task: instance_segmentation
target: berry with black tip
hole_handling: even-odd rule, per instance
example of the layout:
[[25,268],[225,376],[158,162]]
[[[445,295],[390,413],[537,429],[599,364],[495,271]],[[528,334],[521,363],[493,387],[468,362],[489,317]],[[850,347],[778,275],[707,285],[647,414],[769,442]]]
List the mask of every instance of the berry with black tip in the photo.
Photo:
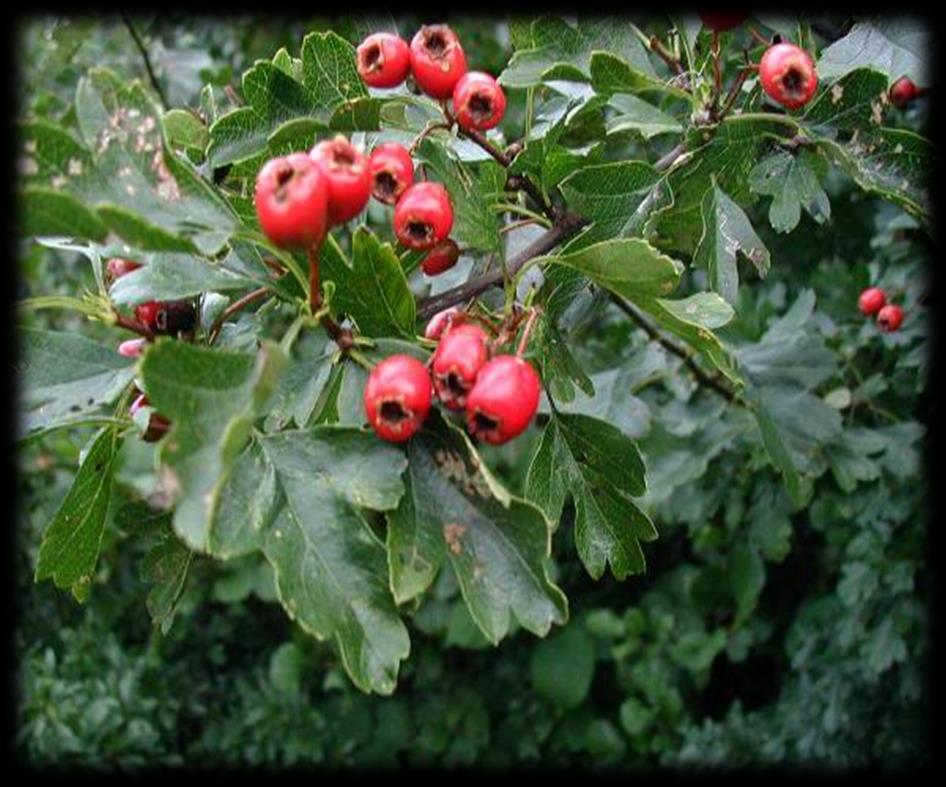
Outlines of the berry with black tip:
[[904,313],[901,307],[894,304],[887,304],[880,309],[877,314],[876,321],[879,328],[885,332],[892,332],[897,330],[903,322],[904,317]]
[[411,60],[410,49],[406,41],[395,34],[388,32],[380,32],[369,35],[356,49],[356,67],[363,81],[369,86],[379,88],[390,88],[402,84],[410,72]]
[[328,186],[328,222],[332,225],[343,224],[358,215],[365,207],[371,195],[373,181],[369,159],[340,133],[332,139],[319,142],[309,151],[309,156],[327,180]]
[[426,94],[437,99],[445,99],[450,97],[459,79],[466,73],[467,65],[464,51],[454,31],[445,24],[424,25],[415,35],[410,46],[411,70],[415,83]]
[[460,310],[456,307],[451,307],[437,313],[429,320],[424,333],[425,338],[435,341],[439,339],[448,326],[451,325],[460,314]]
[[541,382],[534,368],[524,359],[511,355],[499,355],[489,361],[480,369],[474,386],[467,397],[466,406],[467,427],[471,435],[490,444],[502,444],[522,433],[531,422],[537,410],[541,391]]
[[889,91],[889,97],[891,102],[897,107],[902,109],[906,107],[916,98],[918,90],[916,85],[908,77],[900,77],[891,87]]
[[363,399],[367,420],[379,437],[390,442],[404,442],[419,430],[429,411],[432,399],[431,381],[425,365],[410,355],[398,354],[389,357],[377,364],[370,374],[364,390]]
[[325,177],[309,156],[304,153],[296,153],[272,159],[265,164],[258,174],[255,189],[255,204],[258,220],[265,235],[276,245],[282,248],[302,248],[321,242],[327,230],[328,218],[329,185]]
[[487,130],[499,124],[505,114],[506,100],[503,89],[492,76],[484,72],[472,71],[465,74],[456,84],[453,91],[453,113],[459,125],[466,130]]
[[818,80],[814,64],[809,54],[798,46],[788,43],[779,43],[771,47],[763,54],[759,67],[760,81],[765,92],[777,103],[792,110],[802,107],[809,102],[816,92]]
[[401,244],[412,249],[427,250],[447,238],[453,226],[454,215],[448,192],[441,184],[426,181],[411,185],[402,195],[395,207],[393,223],[395,235]]
[[479,372],[487,361],[489,355],[487,334],[480,326],[470,323],[451,325],[440,340],[432,359],[431,370],[434,388],[438,398],[448,409],[461,410],[466,406],[468,395],[475,385]]
[[386,142],[375,147],[369,156],[370,168],[372,176],[372,195],[381,202],[393,205],[413,182],[414,168],[410,152],[403,146],[394,142]]
[[196,310],[193,302],[187,299],[174,301],[151,301],[140,304],[135,308],[135,316],[139,323],[153,333],[164,334],[175,334],[192,330],[196,323]]

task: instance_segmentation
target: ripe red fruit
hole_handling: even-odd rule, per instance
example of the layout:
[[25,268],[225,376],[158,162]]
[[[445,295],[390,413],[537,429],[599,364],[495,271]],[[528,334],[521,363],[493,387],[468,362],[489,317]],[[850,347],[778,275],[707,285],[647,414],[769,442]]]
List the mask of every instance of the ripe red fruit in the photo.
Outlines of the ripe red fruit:
[[902,77],[895,82],[890,89],[889,94],[890,101],[899,108],[904,108],[917,96],[917,86],[908,77]]
[[105,277],[108,284],[112,283],[119,278],[141,267],[141,264],[133,261],[122,258],[112,258],[107,261],[105,268]]
[[892,332],[897,330],[903,322],[904,317],[904,313],[901,307],[893,304],[889,304],[882,307],[877,314],[876,321],[880,329],[885,332]]
[[466,405],[468,395],[475,385],[478,374],[488,359],[488,338],[486,333],[480,326],[470,323],[452,325],[441,338],[433,357],[431,369],[434,389],[438,397],[447,408],[454,410],[462,410]]
[[371,194],[373,180],[368,158],[356,148],[342,135],[337,135],[334,139],[318,142],[308,154],[328,181],[328,220],[331,225],[343,224],[353,218],[363,210]]
[[486,130],[494,127],[501,121],[506,109],[506,99],[503,90],[492,76],[484,72],[472,71],[465,74],[456,84],[453,91],[453,111],[459,125],[466,130]]
[[329,189],[327,180],[308,155],[302,153],[295,153],[288,156],[275,158],[267,162],[257,176],[255,195],[256,212],[262,230],[275,245],[284,248],[306,247],[321,242],[327,230]]
[[877,287],[871,287],[863,291],[860,296],[858,302],[858,309],[865,315],[872,315],[878,312],[886,303],[886,296],[883,290]]
[[760,62],[759,71],[762,87],[773,100],[789,109],[796,109],[808,103],[816,91],[818,80],[814,64],[809,54],[798,46],[788,43],[779,43],[771,47],[764,53]]
[[510,355],[500,355],[487,362],[479,371],[474,387],[467,396],[466,413],[468,430],[473,436],[492,444],[501,444],[521,434],[533,419],[538,406],[541,388],[539,376],[530,364],[523,359]]
[[748,18],[749,14],[744,12],[698,12],[699,17],[704,27],[710,30],[718,32],[727,31],[733,29],[741,24]]
[[423,26],[415,35],[410,45],[411,71],[417,86],[425,93],[433,98],[442,99],[450,97],[458,80],[466,73],[467,66],[464,52],[455,33],[445,24]]
[[397,86],[405,80],[410,70],[410,50],[406,41],[393,33],[381,32],[369,35],[356,49],[357,70],[363,81],[370,86],[380,88],[388,88]]
[[370,169],[372,177],[372,195],[381,202],[393,205],[413,181],[414,168],[411,156],[407,149],[395,142],[386,142],[375,147],[369,157]]
[[460,310],[456,307],[451,307],[437,313],[431,318],[426,327],[424,334],[425,338],[437,341],[441,336],[446,328],[451,325],[456,317],[460,314]]
[[435,245],[421,263],[421,267],[424,273],[429,276],[433,276],[441,273],[453,267],[459,258],[460,253],[457,244],[453,240],[449,238]]
[[369,424],[382,439],[394,442],[407,441],[421,426],[428,414],[432,399],[431,382],[424,364],[411,356],[399,354],[388,357],[377,365],[370,374],[363,395],[365,411]]
[[411,185],[402,195],[395,207],[393,223],[396,237],[404,246],[414,249],[428,249],[448,237],[453,225],[453,211],[448,192],[441,184],[425,181]]
[[135,308],[135,316],[137,321],[154,333],[173,334],[193,329],[196,322],[196,310],[193,303],[189,300],[179,300],[177,301],[151,301],[140,304]]

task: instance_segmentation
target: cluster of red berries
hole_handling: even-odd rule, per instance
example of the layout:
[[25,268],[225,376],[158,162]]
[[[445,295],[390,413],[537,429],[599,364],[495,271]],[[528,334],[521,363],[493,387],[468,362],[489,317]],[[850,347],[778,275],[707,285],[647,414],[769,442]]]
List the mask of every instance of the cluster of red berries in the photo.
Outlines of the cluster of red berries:
[[[153,335],[176,335],[192,331],[195,327],[197,314],[193,301],[186,299],[170,301],[149,301],[136,306],[134,312],[135,318],[139,326]],[[107,261],[105,268],[105,280],[108,286],[118,279],[141,267],[140,263],[122,258],[112,258]],[[141,438],[148,442],[154,442],[166,433],[170,425],[167,418],[153,411]],[[148,340],[144,337],[124,341],[119,344],[118,351],[123,357],[134,358],[140,356]],[[133,416],[144,407],[149,406],[146,395],[136,386],[134,402],[129,409],[129,414]]]
[[878,287],[871,287],[863,291],[859,297],[858,306],[861,313],[867,316],[876,315],[876,323],[883,332],[892,332],[897,330],[903,322],[904,314],[902,307],[887,302],[886,292]]
[[388,357],[372,370],[364,391],[364,407],[369,424],[382,439],[394,442],[406,441],[418,431],[426,418],[435,395],[448,410],[465,411],[467,429],[473,437],[495,445],[504,443],[522,433],[533,419],[539,403],[541,382],[534,368],[517,354],[492,354],[489,338],[484,329],[475,323],[464,321],[463,314],[454,308],[435,315],[428,325],[424,335],[439,342],[428,366],[410,356],[401,354]]
[[357,48],[357,67],[359,75],[368,86],[379,88],[390,88],[400,85],[410,75],[418,88],[426,94],[441,101],[452,100],[452,116],[461,127],[468,131],[479,131],[493,128],[501,121],[506,109],[506,99],[502,89],[491,75],[478,71],[468,71],[465,53],[455,32],[447,24],[424,25],[414,36],[410,45],[396,34],[385,32],[370,34]]
[[407,248],[431,251],[422,264],[425,274],[434,275],[452,266],[459,256],[459,248],[448,237],[453,225],[453,208],[447,191],[441,184],[428,181],[413,183],[414,167],[410,153],[402,145],[392,142],[378,144],[368,157],[341,134],[332,139],[319,142],[307,153],[295,153],[269,160],[259,172],[256,183],[255,204],[260,226],[271,241],[282,248],[306,248],[320,245],[329,227],[345,223],[361,213],[371,196],[386,204],[394,204],[393,228],[398,241]]

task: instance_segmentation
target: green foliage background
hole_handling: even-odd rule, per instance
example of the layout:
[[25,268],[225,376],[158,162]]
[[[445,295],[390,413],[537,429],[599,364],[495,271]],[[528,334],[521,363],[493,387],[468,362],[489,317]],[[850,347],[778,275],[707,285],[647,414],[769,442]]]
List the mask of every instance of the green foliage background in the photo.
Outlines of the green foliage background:
[[[29,442],[18,454],[17,750],[29,763],[132,767],[164,763],[491,766],[539,764],[593,766],[792,764],[897,768],[929,758],[928,699],[924,684],[928,644],[927,502],[923,466],[927,353],[922,305],[930,241],[912,217],[832,172],[820,180],[830,199],[831,221],[820,224],[804,213],[797,232],[777,235],[769,226],[767,198],[746,210],[774,262],[761,282],[745,267],[734,320],[721,331],[771,408],[798,413],[783,439],[803,472],[797,503],[760,450],[753,419],[695,382],[680,360],[660,350],[602,299],[586,303],[569,348],[598,388],[616,393],[597,402],[603,416],[640,441],[659,538],[644,545],[648,571],[618,582],[608,571],[596,582],[587,577],[571,538],[557,538],[549,573],[571,600],[571,621],[542,639],[520,630],[493,648],[472,622],[452,574],[445,572],[409,615],[412,652],[389,699],[361,694],[346,678],[332,649],[301,632],[274,603],[273,574],[256,554],[222,564],[196,557],[174,618],[155,628],[143,608],[161,620],[163,575],[180,557],[170,541],[156,553],[138,537],[134,497],[154,489],[154,448],[129,440],[117,458],[119,487],[89,599],[83,606],[48,582],[32,582],[41,535],[69,488],[88,432],[60,431]],[[160,81],[171,105],[192,104],[207,80],[218,97],[249,65],[312,30],[332,29],[357,42],[371,20],[228,20],[227,25],[164,17],[135,21],[148,31]],[[106,65],[125,77],[145,77],[139,53],[120,20],[37,19],[21,29],[21,115],[63,119],[71,110],[76,81],[92,65]],[[72,252],[24,244],[18,295],[73,295],[93,283],[87,260]],[[512,28],[485,19],[453,20],[471,61],[496,74],[510,61]],[[855,310],[856,295],[871,282],[898,296],[911,317],[898,334],[882,335]],[[533,428],[521,441],[484,455],[513,491],[521,491],[541,432]],[[110,331],[76,314],[42,311],[31,324],[105,340]],[[904,127],[926,131],[924,103],[902,115]],[[513,93],[506,124],[521,124],[522,95]],[[809,391],[784,396],[784,380],[809,381]],[[693,289],[706,289],[706,270],[688,270]],[[574,508],[566,502],[563,530],[574,528]]]

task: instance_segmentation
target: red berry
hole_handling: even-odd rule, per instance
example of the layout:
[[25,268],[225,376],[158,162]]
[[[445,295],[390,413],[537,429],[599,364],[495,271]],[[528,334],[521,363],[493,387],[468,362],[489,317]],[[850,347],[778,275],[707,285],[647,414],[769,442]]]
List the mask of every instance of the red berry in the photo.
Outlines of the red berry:
[[257,176],[255,195],[255,203],[258,220],[263,231],[274,244],[283,248],[305,247],[321,242],[327,230],[327,221],[329,190],[325,177],[305,153],[295,153],[288,156],[275,158],[266,163]]
[[858,309],[865,315],[872,315],[878,312],[886,303],[886,296],[883,290],[877,287],[871,287],[863,291],[860,296],[858,302]]
[[141,267],[141,264],[133,261],[122,258],[112,258],[107,261],[105,268],[105,275],[106,281],[109,285],[119,278]]
[[369,35],[357,48],[356,53],[358,72],[364,82],[370,86],[380,88],[388,88],[397,86],[405,80],[410,70],[410,50],[406,41],[393,33],[381,32]]
[[903,322],[904,317],[904,313],[901,307],[893,304],[889,304],[882,307],[877,314],[876,321],[880,329],[885,332],[892,332],[897,330]]
[[433,276],[441,273],[453,267],[459,258],[460,253],[457,244],[453,240],[449,238],[435,245],[423,260],[421,266],[424,273],[429,276]]
[[192,329],[196,322],[196,310],[192,301],[186,300],[176,301],[151,301],[140,304],[135,308],[135,316],[138,322],[154,333],[175,334]]
[[466,406],[467,398],[477,379],[477,375],[488,359],[488,338],[486,333],[480,326],[470,323],[452,325],[441,338],[433,357],[431,369],[434,389],[438,397],[450,410],[461,410]]
[[381,202],[393,205],[413,181],[414,168],[411,156],[407,149],[395,142],[389,142],[378,145],[374,148],[369,158],[372,180],[372,195]]
[[119,344],[118,351],[123,357],[132,358],[140,357],[146,343],[146,339],[141,338],[124,341]]
[[411,70],[415,82],[422,91],[433,98],[444,99],[450,97],[457,82],[467,70],[465,54],[455,33],[445,24],[423,26],[416,34],[410,44]]
[[698,12],[699,17],[704,27],[710,30],[718,32],[727,31],[733,29],[741,24],[748,18],[749,14],[744,12],[724,12]]
[[337,135],[334,139],[321,141],[313,147],[309,154],[328,181],[328,220],[331,225],[343,224],[353,218],[363,210],[371,194],[372,182],[371,168],[367,157],[356,148],[342,135]]
[[405,190],[395,207],[393,223],[396,237],[404,246],[414,249],[429,249],[448,237],[453,225],[453,211],[448,192],[441,184],[426,181],[413,184]]
[[466,130],[486,130],[494,127],[502,120],[506,106],[506,99],[503,90],[493,77],[483,72],[472,71],[465,74],[456,84],[453,91],[453,111],[459,125]]
[[428,413],[432,400],[431,382],[424,364],[411,356],[400,354],[387,357],[372,370],[364,390],[364,407],[369,424],[382,439],[394,442],[405,442],[420,428]]
[[899,108],[904,108],[917,96],[917,87],[908,77],[902,77],[895,82],[890,89],[889,94],[890,101]]
[[[151,412],[146,429],[141,435],[142,440],[146,442],[155,442],[161,438],[170,428],[170,422],[163,416],[155,412]],[[141,394],[135,400],[129,408],[129,414],[134,417],[137,412],[150,404],[145,394]]]
[[808,103],[816,91],[818,80],[813,61],[806,51],[790,43],[779,43],[766,50],[761,59],[759,69],[761,83],[764,90],[773,100],[789,109],[796,109]]
[[460,310],[456,307],[451,307],[435,314],[430,320],[426,326],[424,334],[425,338],[437,341],[448,326],[451,325],[455,318],[460,314]]
[[466,412],[468,430],[473,436],[492,444],[501,444],[522,433],[533,419],[538,406],[541,388],[539,376],[530,364],[523,359],[510,355],[500,355],[487,362],[480,370],[473,388],[467,397]]

